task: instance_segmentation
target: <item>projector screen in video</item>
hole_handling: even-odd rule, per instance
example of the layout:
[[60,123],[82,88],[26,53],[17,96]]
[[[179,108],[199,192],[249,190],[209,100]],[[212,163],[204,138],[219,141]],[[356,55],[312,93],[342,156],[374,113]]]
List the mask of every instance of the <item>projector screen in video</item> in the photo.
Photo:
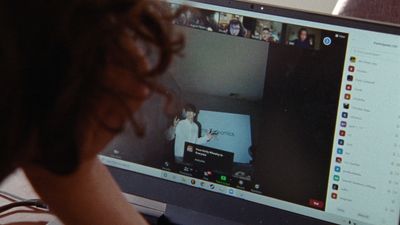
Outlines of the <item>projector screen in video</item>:
[[249,153],[249,149],[252,144],[251,137],[251,133],[250,116],[246,115],[229,113],[200,110],[198,116],[198,120],[201,125],[201,132],[203,137],[208,131],[215,132],[216,136],[213,140],[208,142],[202,145],[225,151],[234,153],[234,162],[247,163],[251,160]]

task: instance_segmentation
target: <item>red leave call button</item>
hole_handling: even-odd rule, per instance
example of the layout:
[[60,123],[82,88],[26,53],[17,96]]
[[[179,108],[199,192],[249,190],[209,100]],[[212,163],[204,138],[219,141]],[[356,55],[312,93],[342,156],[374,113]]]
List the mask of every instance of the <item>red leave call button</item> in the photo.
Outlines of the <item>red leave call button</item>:
[[323,209],[324,207],[324,202],[322,201],[317,200],[313,199],[310,199],[309,202],[309,206],[313,207],[314,208]]

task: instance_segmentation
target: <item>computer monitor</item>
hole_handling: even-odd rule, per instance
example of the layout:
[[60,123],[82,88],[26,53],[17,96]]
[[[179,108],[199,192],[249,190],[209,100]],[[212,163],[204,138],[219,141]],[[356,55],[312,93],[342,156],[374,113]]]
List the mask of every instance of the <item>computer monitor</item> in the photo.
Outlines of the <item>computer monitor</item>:
[[175,59],[167,73],[160,80],[176,98],[172,106],[176,108],[177,115],[164,114],[165,98],[154,94],[134,116],[146,127],[146,137],[138,138],[130,126],[107,145],[100,158],[108,166],[124,192],[167,203],[166,216],[176,223],[193,224],[235,224],[354,224],[399,225],[400,207],[400,26],[316,14],[237,1],[222,0],[218,1],[204,0],[187,1],[167,0],[166,7],[173,11],[184,5],[192,6],[173,21],[175,29],[186,37],[186,46],[181,56]]

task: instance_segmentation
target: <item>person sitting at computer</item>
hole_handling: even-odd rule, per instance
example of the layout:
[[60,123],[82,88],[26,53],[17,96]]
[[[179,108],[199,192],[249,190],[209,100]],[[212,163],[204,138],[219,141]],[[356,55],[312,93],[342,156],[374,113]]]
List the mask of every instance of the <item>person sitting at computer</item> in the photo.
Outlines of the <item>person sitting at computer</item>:
[[[170,94],[159,83],[159,76],[165,73],[174,56],[183,48],[183,37],[174,32],[172,25],[173,15],[157,0],[97,1],[25,1],[3,0],[0,4],[0,24],[3,32],[0,38],[0,119],[0,181],[17,168],[22,168],[36,191],[65,225],[143,225],[148,224],[132,205],[128,203],[105,166],[100,161],[97,156],[110,140],[124,128],[127,122],[131,122],[140,137],[144,134],[144,127],[132,117],[153,92],[170,100]],[[152,55],[143,49],[155,50]],[[150,63],[153,58],[157,58],[157,62]]]
[[179,163],[183,161],[184,151],[184,147],[186,142],[197,144],[203,144],[213,139],[214,135],[213,136],[209,130],[205,136],[199,136],[199,127],[198,123],[195,119],[197,115],[197,111],[195,106],[191,104],[186,104],[184,107],[184,111],[186,115],[184,120],[177,120],[175,117],[174,124],[172,128],[171,127],[169,133],[172,134],[168,137],[170,140],[175,139],[174,149],[175,161]]

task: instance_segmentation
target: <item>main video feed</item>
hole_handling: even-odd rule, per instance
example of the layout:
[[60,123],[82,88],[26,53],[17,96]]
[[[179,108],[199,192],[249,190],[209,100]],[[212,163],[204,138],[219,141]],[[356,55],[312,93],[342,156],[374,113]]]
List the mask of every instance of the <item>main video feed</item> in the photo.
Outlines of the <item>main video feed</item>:
[[[134,115],[134,119],[145,127],[146,133],[143,138],[137,137],[133,128],[128,123],[124,132],[114,138],[103,151],[103,155],[244,190],[293,203],[324,210],[335,126],[340,91],[340,87],[348,36],[346,34],[304,26],[252,18],[244,16],[201,9],[197,10],[192,9],[184,13],[174,21],[175,29],[185,36],[186,44],[181,56],[175,59],[167,73],[160,78],[160,82],[174,98],[172,102],[157,94],[152,95]],[[174,113],[165,113],[165,107],[173,109]],[[173,11],[178,5],[171,5]]]
[[[189,111],[194,111],[194,128],[199,130],[199,139],[195,140],[187,137],[188,142],[196,150],[205,150],[212,153],[218,152],[218,154],[208,154],[204,164],[203,159],[196,158],[190,165],[182,154],[188,152],[175,150],[175,162],[184,166],[196,166],[203,165],[202,169],[217,178],[222,175],[251,181],[253,176],[252,140],[252,133],[257,125],[257,118],[261,118],[261,112],[258,106],[263,99],[266,68],[266,59],[268,55],[268,43],[252,40],[244,41],[236,36],[222,35],[218,32],[211,32],[201,29],[192,29],[185,27],[179,27],[180,32],[184,33],[186,37],[186,47],[182,57],[171,68],[170,72],[181,91],[181,100],[190,107],[183,107],[188,117],[193,115]],[[209,166],[210,162],[220,165],[231,164],[223,169],[212,170]],[[184,142],[177,135],[174,140],[175,148],[179,142],[179,148],[183,148]],[[259,60],[247,61],[251,57]],[[215,157],[219,154],[226,157]],[[229,154],[233,159],[229,162]],[[194,175],[186,171],[186,175]],[[197,156],[202,156],[198,151]]]

